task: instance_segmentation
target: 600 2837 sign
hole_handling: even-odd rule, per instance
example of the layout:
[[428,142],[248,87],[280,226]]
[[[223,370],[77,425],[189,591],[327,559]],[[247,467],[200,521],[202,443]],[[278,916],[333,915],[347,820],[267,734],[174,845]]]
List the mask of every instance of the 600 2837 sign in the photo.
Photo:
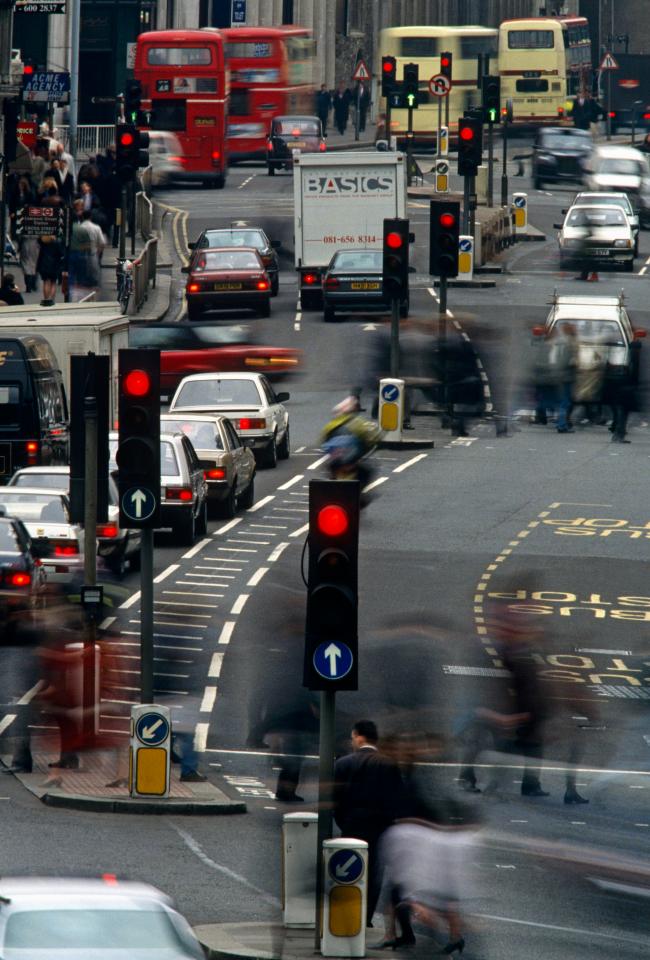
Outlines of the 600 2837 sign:
[[16,0],[15,8],[16,12],[29,13],[65,14],[66,10],[66,0]]

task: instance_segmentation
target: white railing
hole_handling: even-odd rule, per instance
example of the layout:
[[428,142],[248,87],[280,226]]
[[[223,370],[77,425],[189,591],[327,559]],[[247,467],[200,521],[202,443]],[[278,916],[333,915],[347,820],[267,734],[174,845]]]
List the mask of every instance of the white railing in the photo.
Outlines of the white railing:
[[[115,125],[110,123],[105,125],[78,125],[77,130],[77,144],[76,159],[86,159],[91,156],[95,156],[99,153],[103,153],[109,145],[113,144],[115,140]],[[56,125],[55,138],[63,142],[67,150],[69,143],[69,125]]]

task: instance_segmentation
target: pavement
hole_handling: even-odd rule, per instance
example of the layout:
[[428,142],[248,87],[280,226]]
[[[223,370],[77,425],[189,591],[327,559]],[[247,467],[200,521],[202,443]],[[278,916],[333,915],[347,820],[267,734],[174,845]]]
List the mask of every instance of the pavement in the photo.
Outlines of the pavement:
[[[267,922],[253,922],[251,923],[230,923],[201,925],[195,927],[194,931],[210,958],[226,957],[241,960],[306,960],[313,957],[316,952],[314,944],[315,936],[315,929],[285,929],[281,923]],[[369,938],[373,943],[382,940],[381,929],[373,929],[369,931]],[[386,956],[384,951],[367,948],[364,956],[371,957]]]

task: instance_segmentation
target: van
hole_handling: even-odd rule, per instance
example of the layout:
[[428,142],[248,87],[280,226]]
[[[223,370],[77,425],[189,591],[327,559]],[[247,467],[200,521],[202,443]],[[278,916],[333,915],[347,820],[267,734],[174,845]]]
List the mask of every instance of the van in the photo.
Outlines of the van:
[[175,182],[182,180],[185,172],[183,151],[180,141],[174,133],[167,131],[149,131],[149,144],[148,148],[149,160],[152,172],[152,186],[160,188],[168,186]]
[[629,146],[603,144],[596,147],[588,161],[584,165],[584,182],[587,190],[593,192],[626,192],[643,226],[650,223],[650,164],[646,155]]
[[62,374],[51,346],[45,338],[35,334],[15,336],[0,335],[0,483],[5,483],[16,469],[27,466],[58,464],[67,464],[69,452],[69,417]]

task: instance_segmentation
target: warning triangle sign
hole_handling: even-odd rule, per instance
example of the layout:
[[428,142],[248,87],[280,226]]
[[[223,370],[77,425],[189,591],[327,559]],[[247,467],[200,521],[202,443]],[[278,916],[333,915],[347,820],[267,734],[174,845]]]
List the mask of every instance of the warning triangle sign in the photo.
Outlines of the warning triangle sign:
[[610,70],[619,69],[619,64],[611,53],[612,52],[606,52],[600,64],[599,70]]
[[364,60],[359,60],[355,68],[352,79],[356,81],[364,81],[370,79],[370,74]]

